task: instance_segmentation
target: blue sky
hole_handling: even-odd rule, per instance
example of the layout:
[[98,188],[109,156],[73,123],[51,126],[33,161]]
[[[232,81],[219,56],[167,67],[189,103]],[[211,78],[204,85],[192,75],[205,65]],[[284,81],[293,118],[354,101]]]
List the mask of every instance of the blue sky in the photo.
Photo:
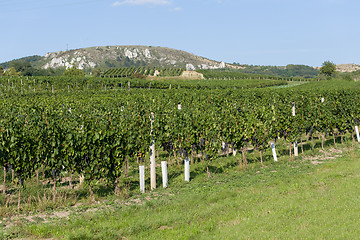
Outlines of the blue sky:
[[95,46],[118,45],[144,45],[168,47],[186,51],[211,59],[232,63],[237,62],[242,64],[269,65],[305,64],[319,67],[323,61],[330,60],[337,64],[344,63],[353,63],[360,64],[360,1],[356,0],[101,0],[0,0],[0,62],[31,55],[43,55],[49,52],[80,48]]

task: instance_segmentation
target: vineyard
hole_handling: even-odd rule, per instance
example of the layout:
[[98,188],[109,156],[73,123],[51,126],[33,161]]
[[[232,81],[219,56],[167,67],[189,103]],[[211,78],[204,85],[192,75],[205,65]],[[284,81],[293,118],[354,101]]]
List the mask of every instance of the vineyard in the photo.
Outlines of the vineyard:
[[[190,158],[192,164],[205,161],[208,167],[222,154],[241,152],[238,156],[238,164],[248,166],[247,151],[251,149],[259,152],[261,164],[263,151],[269,151],[271,142],[276,143],[281,139],[287,141],[290,157],[295,144],[301,147],[309,141],[313,147],[314,135],[323,141],[330,138],[335,142],[339,138],[343,142],[344,135],[350,135],[354,139],[354,127],[359,125],[360,113],[360,90],[358,86],[325,88],[328,82],[317,83],[317,89],[297,87],[290,89],[279,89],[255,88],[245,89],[226,87],[227,80],[223,84],[224,88],[200,89],[191,86],[165,89],[141,88],[134,89],[109,87],[113,80],[108,79],[106,83],[96,80],[89,82],[80,79],[14,78],[1,78],[0,125],[0,163],[4,170],[3,192],[11,195],[18,191],[18,208],[21,208],[21,189],[31,179],[35,177],[39,183],[39,174],[53,183],[53,198],[56,199],[57,183],[64,176],[69,176],[69,186],[72,187],[73,176],[80,176],[80,181],[89,186],[90,193],[95,201],[92,187],[101,181],[112,187],[116,194],[121,187],[120,179],[128,176],[127,168],[129,164],[147,165],[153,136],[155,141],[156,151],[161,153],[163,159],[170,159],[168,167],[175,163],[172,158],[179,164],[186,158]],[[150,123],[153,112],[154,124]],[[5,196],[1,201],[8,202]],[[207,167],[207,174],[211,173]]]
[[286,81],[316,81],[319,79],[312,77],[314,78],[293,77],[287,77],[270,75],[258,74],[250,73],[246,73],[236,70],[229,70],[220,69],[216,70],[198,70],[198,72],[202,73],[206,79],[220,79],[224,80],[247,79],[251,80],[260,79],[279,80]]
[[131,67],[115,68],[109,69],[102,74],[102,77],[117,78],[123,78],[132,77],[133,75],[152,76],[157,72],[157,76],[164,77],[174,77],[179,76],[183,73],[184,69],[178,68],[162,68],[158,69],[155,67],[147,67],[143,66],[141,67]]
[[55,93],[93,91],[106,91],[132,89],[170,89],[174,88],[179,89],[237,89],[260,88],[275,86],[280,86],[287,85],[287,81],[282,80],[254,79],[250,80],[246,79],[226,80],[190,80],[192,81],[178,79],[152,80],[151,81],[140,78],[79,78],[57,77],[20,77],[4,78],[6,77],[0,79],[0,93],[7,94],[27,94],[57,92]]

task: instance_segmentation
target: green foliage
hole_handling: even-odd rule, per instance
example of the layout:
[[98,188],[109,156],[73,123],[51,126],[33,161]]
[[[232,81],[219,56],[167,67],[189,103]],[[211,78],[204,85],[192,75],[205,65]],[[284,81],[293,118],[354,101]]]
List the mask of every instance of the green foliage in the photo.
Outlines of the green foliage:
[[79,78],[80,77],[84,77],[85,75],[85,74],[82,70],[78,69],[77,70],[74,66],[73,68],[70,68],[66,69],[64,73],[63,72],[63,76],[70,77],[75,77]]
[[351,82],[351,81],[355,81],[354,80],[351,74],[349,73],[344,73],[346,74],[342,74],[341,77],[343,80]]
[[32,55],[34,56],[30,56],[22,58],[15,60],[10,61],[2,63],[1,66],[2,64],[4,68],[10,68],[13,61],[14,62],[23,62],[30,63],[32,65],[37,63],[41,60],[42,60],[43,57],[36,55]]
[[184,69],[178,68],[159,68],[161,69],[151,67],[147,67],[143,66],[141,67],[131,66],[133,67],[113,68],[109,69],[102,75],[103,77],[120,78],[132,77],[134,74],[138,74],[138,76],[142,75],[147,76],[153,76],[156,70],[160,72],[158,76],[163,77],[170,77],[179,76],[183,73]]
[[15,68],[14,67],[10,67],[10,69],[9,69],[5,72],[5,76],[21,76],[22,74],[21,72],[17,72]]
[[302,65],[296,65],[290,64],[284,67],[278,66],[263,66],[245,65],[241,65],[237,64],[242,68],[236,70],[236,72],[246,73],[251,74],[255,74],[266,75],[282,77],[288,78],[292,77],[299,78],[313,78],[318,76],[319,72],[320,71],[310,66]]
[[100,68],[96,68],[92,69],[92,73],[91,71],[93,77],[100,77],[101,73],[101,72]]
[[10,63],[10,67],[14,67],[17,72],[21,72],[23,76],[31,76],[35,75],[36,68],[35,70],[31,65],[31,63],[24,61],[13,61],[11,62]]
[[298,81],[308,81],[315,80],[308,77],[307,78],[299,77],[292,77],[294,76],[289,77],[279,76],[275,74],[271,75],[266,75],[262,73],[253,73],[253,71],[245,72],[241,69],[240,70],[222,69],[218,69],[216,70],[199,70],[196,72],[202,73],[206,79],[221,79],[226,80],[243,79],[247,79],[251,80],[256,79],[266,79],[277,80]]
[[289,64],[291,65],[287,65],[283,74],[280,73],[279,75],[281,76],[290,77],[300,77],[309,78],[313,78],[317,76],[319,72],[318,70],[310,66],[302,65],[297,65]]
[[322,67],[320,69],[320,73],[326,76],[326,77],[330,77],[334,75],[336,70],[336,66],[333,62],[329,61],[325,61],[324,63],[323,61]]
[[131,78],[134,79],[145,79],[146,77],[146,76],[139,73],[136,73],[132,75]]
[[0,65],[0,76],[3,76],[4,74],[4,69],[2,65]]
[[9,68],[13,67],[16,71],[17,72],[21,72],[23,76],[57,76],[55,75],[61,76],[64,71],[65,70],[61,68],[55,69],[50,68],[48,69],[42,69],[34,68],[31,63],[31,62],[33,62],[28,59],[22,59],[20,60],[12,61],[5,65],[7,65],[11,67]]
[[[216,88],[209,90],[192,88],[191,92],[185,88],[166,90],[104,91],[106,84],[100,83],[95,79],[92,83],[98,82],[91,94],[86,91],[79,91],[66,94],[71,89],[84,89],[88,84],[86,80],[61,78],[60,83],[65,83],[63,92],[55,82],[50,82],[48,93],[37,93],[32,89],[40,84],[39,79],[23,79],[5,80],[3,84],[10,87],[1,93],[8,99],[0,104],[1,113],[0,136],[2,143],[0,151],[0,161],[4,164],[10,165],[24,182],[39,166],[44,165],[55,171],[75,171],[80,174],[84,174],[89,183],[98,179],[105,179],[111,183],[121,174],[120,170],[126,156],[134,157],[139,153],[148,153],[150,125],[149,118],[151,112],[155,112],[156,118],[154,133],[160,145],[172,143],[168,151],[184,151],[188,153],[193,149],[204,152],[208,161],[215,158],[222,142],[232,143],[234,147],[240,150],[250,143],[260,149],[264,148],[270,139],[283,138],[290,142],[297,140],[301,134],[317,131],[322,133],[351,131],[360,118],[359,89],[334,90],[283,90],[253,89],[249,90]],[[22,91],[29,85],[29,92],[22,97],[16,90],[20,84],[15,81],[24,83],[21,87]],[[47,94],[51,94],[51,86],[55,86],[59,95],[50,99]],[[291,104],[296,103],[296,117],[291,116]],[[182,104],[182,110],[177,109],[178,103]],[[321,102],[321,97],[325,97],[325,103]],[[41,84],[47,86],[49,81]],[[132,86],[139,80],[134,80]]]
[[360,70],[356,70],[358,71],[348,72],[336,72],[336,78],[345,80],[346,81],[354,81],[358,82],[360,79]]
[[[43,76],[39,77],[24,77],[15,81],[13,80],[11,84],[13,93],[18,92],[22,89],[27,91],[29,88],[29,84],[32,88],[35,86],[37,92],[44,92],[51,90],[51,85],[58,91],[81,90],[87,90],[91,91],[96,90],[107,90],[124,89],[130,81],[132,89],[147,88],[149,87],[149,80],[136,78],[133,79],[129,78],[80,78],[74,79],[66,77],[46,77]],[[283,86],[287,85],[287,81],[273,80],[261,80],[257,79],[249,81],[247,80],[230,80],[225,82],[222,80],[188,80],[175,78],[177,79],[157,79],[151,80],[151,89],[167,89],[177,87],[175,88],[188,89],[238,89],[261,88],[272,86]]]
[[44,74],[36,75],[34,76],[62,76],[66,69],[65,67],[60,67],[58,68],[50,68],[42,70],[43,71],[45,71]]
[[[260,89],[267,84],[285,84],[281,81],[265,80],[250,80],[152,81],[151,89],[146,89],[150,82],[141,79],[49,77],[26,77],[6,78],[2,77],[0,93],[5,101],[0,101],[0,166],[14,170],[19,186],[26,184],[42,165],[48,170],[54,179],[72,171],[77,175],[83,175],[88,185],[95,185],[98,181],[112,187],[123,173],[123,165],[127,158],[135,164],[144,156],[149,156],[150,130],[150,114],[154,111],[155,119],[153,133],[156,138],[156,146],[162,146],[169,156],[181,152],[181,156],[203,154],[202,165],[193,172],[198,178],[206,167],[218,161],[220,167],[213,166],[216,172],[215,178],[200,182],[198,188],[187,187],[190,194],[185,196],[165,210],[171,213],[162,220],[160,216],[156,224],[143,222],[137,227],[130,228],[125,224],[133,222],[133,208],[121,215],[102,216],[100,222],[114,221],[108,224],[110,231],[120,234],[116,238],[133,235],[137,238],[147,237],[149,229],[154,228],[154,238],[159,239],[164,232],[157,230],[166,223],[187,223],[193,221],[193,215],[201,216],[189,236],[195,238],[219,226],[225,226],[225,230],[234,230],[227,223],[231,221],[246,227],[253,226],[253,221],[239,221],[238,216],[265,217],[261,222],[269,224],[275,235],[293,218],[303,213],[305,223],[309,222],[309,212],[303,212],[293,207],[303,199],[310,201],[318,207],[326,206],[318,196],[324,197],[324,182],[334,187],[328,191],[328,199],[335,199],[334,207],[343,203],[333,196],[335,188],[338,197],[345,193],[340,186],[349,186],[337,180],[346,175],[337,173],[332,178],[328,178],[328,171],[318,171],[319,179],[308,172],[310,168],[297,161],[290,161],[291,167],[283,168],[275,163],[270,167],[242,173],[237,170],[230,175],[228,171],[219,182],[216,176],[227,169],[233,164],[217,156],[222,142],[228,143],[238,150],[253,146],[255,150],[266,150],[270,140],[294,142],[304,135],[344,133],[352,133],[355,125],[359,125],[360,113],[360,83],[341,81],[326,81],[310,83],[290,89]],[[167,206],[166,197],[159,202],[144,204],[139,220],[150,214],[147,210]],[[179,211],[186,215],[173,214],[189,205],[189,200],[194,212]],[[215,210],[223,212],[221,220],[211,218]],[[93,234],[102,234],[96,221]],[[122,91],[128,82],[132,83],[130,91]],[[292,102],[296,107],[296,117],[291,114]],[[270,202],[280,202],[292,208],[285,208]],[[294,174],[300,180],[289,186],[289,180],[294,181]],[[249,230],[247,238],[257,238],[253,233]],[[278,224],[278,219],[285,216],[284,224]],[[336,210],[341,214],[346,203]],[[180,224],[172,230],[181,232]],[[239,212],[234,211],[240,206],[246,206]],[[264,199],[270,199],[268,205],[263,205]],[[319,190],[309,195],[309,191],[315,188]],[[129,216],[130,221],[118,221]],[[82,219],[76,222],[78,226],[84,223]],[[117,231],[111,230],[115,221]],[[211,191],[222,194],[209,195]],[[292,198],[297,192],[301,192],[296,198]],[[265,238],[277,236],[260,235]],[[179,176],[177,171],[171,178]],[[295,231],[287,236],[294,237]],[[15,198],[12,191],[10,199]],[[228,238],[240,238],[234,235]],[[353,190],[346,197],[351,197]],[[218,206],[219,201],[225,204]],[[218,233],[219,238],[225,235]],[[224,191],[224,183],[228,184]],[[47,232],[43,237],[51,235]],[[358,175],[351,173],[350,177]],[[98,237],[110,236],[104,234]]]
[[22,72],[27,71],[25,70],[32,67],[30,63],[29,62],[21,61],[13,61],[10,63],[10,67],[16,68],[14,69],[17,71]]
[[[354,82],[346,82],[339,87],[326,88],[317,86],[331,85],[332,81],[308,83],[309,88],[277,89],[255,89],[270,80],[253,80],[257,85],[246,85],[248,81],[237,80],[167,81],[152,81],[149,88],[149,81],[137,79],[70,78],[30,77],[0,78],[1,85],[0,94],[6,101],[0,102],[0,165],[15,171],[17,179],[25,184],[40,166],[50,169],[54,178],[68,172],[84,175],[87,183],[91,185],[101,180],[110,185],[114,184],[122,173],[123,165],[127,157],[134,162],[137,156],[142,157],[149,154],[151,112],[155,113],[154,132],[157,146],[163,146],[170,156],[175,153],[180,152],[184,155],[203,153],[203,160],[208,166],[217,158],[222,142],[231,144],[235,149],[244,150],[250,145],[260,151],[266,149],[270,140],[282,139],[292,143],[304,135],[352,132],[355,125],[359,125],[360,113],[360,91],[359,84]],[[131,87],[131,91],[122,91],[129,80]],[[296,116],[291,115],[292,102],[296,107]],[[169,83],[174,84],[170,90]]]

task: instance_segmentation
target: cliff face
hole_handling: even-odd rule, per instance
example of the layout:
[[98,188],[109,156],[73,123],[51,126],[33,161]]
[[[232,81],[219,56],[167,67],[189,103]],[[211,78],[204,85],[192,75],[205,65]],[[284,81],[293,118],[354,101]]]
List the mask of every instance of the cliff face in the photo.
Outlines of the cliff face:
[[49,53],[44,56],[38,66],[46,69],[51,68],[65,67],[68,68],[75,67],[81,69],[85,69],[97,67],[102,68],[132,66],[137,65],[172,67],[184,68],[188,70],[207,69],[215,69],[229,67],[230,65],[224,63],[211,60],[201,57],[182,51],[168,48],[144,46],[107,46],[103,47],[94,47],[58,52]]

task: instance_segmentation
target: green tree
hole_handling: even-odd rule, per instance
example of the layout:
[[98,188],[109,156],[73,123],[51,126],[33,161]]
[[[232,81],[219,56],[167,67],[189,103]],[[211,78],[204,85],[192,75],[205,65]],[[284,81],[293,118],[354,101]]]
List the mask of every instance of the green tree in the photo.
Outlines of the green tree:
[[13,61],[10,63],[10,67],[14,67],[17,72],[23,72],[27,70],[28,69],[32,68],[31,64],[29,62],[18,60],[20,61]]
[[324,63],[323,61],[322,67],[320,69],[320,73],[328,77],[330,77],[335,74],[336,69],[336,65],[333,62],[329,61],[325,61]]
[[81,70],[74,67],[72,68],[70,68],[66,69],[64,73],[63,72],[63,76],[72,77],[84,77],[85,75],[85,73]]
[[92,69],[92,76],[95,77],[99,77],[101,73],[101,72],[100,68],[96,68]]
[[21,72],[17,72],[15,68],[13,67],[10,68],[10,69],[5,72],[5,76],[21,76],[22,74]]
[[3,76],[4,74],[4,69],[2,65],[0,65],[0,76]]

